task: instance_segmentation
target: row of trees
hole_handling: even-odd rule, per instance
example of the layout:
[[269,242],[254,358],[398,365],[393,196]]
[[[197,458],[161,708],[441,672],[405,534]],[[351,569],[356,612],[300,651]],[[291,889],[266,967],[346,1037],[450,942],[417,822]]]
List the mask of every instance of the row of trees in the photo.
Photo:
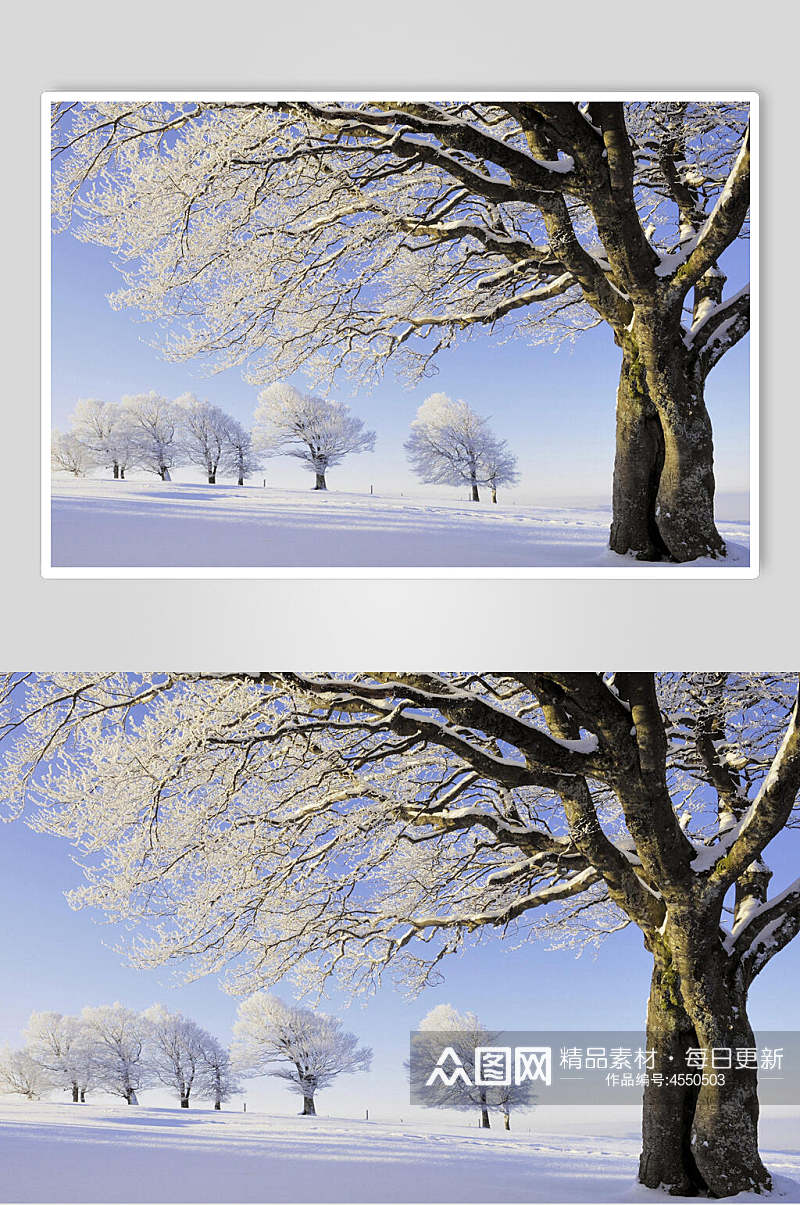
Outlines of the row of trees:
[[240,1089],[228,1052],[216,1038],[190,1019],[156,1004],[140,1014],[119,1004],[84,1008],[78,1017],[51,1011],[33,1012],[25,1032],[25,1047],[18,1050],[5,1049],[0,1056],[0,1090],[21,1094],[33,1100],[59,1087],[71,1092],[73,1103],[85,1102],[87,1093],[98,1091],[121,1097],[129,1104],[138,1104],[137,1092],[160,1084],[174,1092],[182,1107],[188,1108],[191,1095],[213,1100],[215,1110]]
[[83,1102],[92,1090],[119,1096],[131,1105],[138,1104],[138,1092],[161,1085],[174,1093],[182,1108],[189,1108],[191,1097],[212,1100],[216,1109],[241,1090],[240,1078],[262,1075],[278,1077],[303,1098],[303,1114],[315,1114],[315,1094],[329,1086],[339,1074],[370,1070],[372,1051],[359,1045],[355,1035],[344,1030],[340,1020],[284,1001],[263,991],[243,1000],[239,1007],[231,1052],[193,1020],[157,1004],[140,1013],[118,1004],[84,1008],[78,1017],[51,1011],[33,1012],[25,1032],[25,1047],[0,1051],[0,1090],[37,1099],[58,1087],[71,1092],[73,1103]]
[[[171,468],[184,463],[200,467],[212,485],[222,473],[237,477],[239,486],[271,456],[287,455],[298,459],[315,477],[315,490],[327,489],[326,473],[348,455],[373,450],[376,436],[345,404],[302,393],[285,383],[278,383],[259,393],[252,434],[220,408],[187,393],[173,402],[153,392],[125,397],[120,404],[91,399],[80,400],[71,416],[69,432],[53,432],[52,466],[80,477],[93,467],[109,467],[115,479],[124,479],[127,468],[139,467],[169,481]],[[506,444],[492,433],[486,419],[476,414],[466,403],[439,393],[431,395],[420,407],[405,448],[414,471],[426,483],[470,486],[472,499],[479,502],[478,485],[490,486],[495,503],[498,486],[517,481],[516,462]]]
[[[32,1012],[25,1033],[25,1047],[0,1051],[0,1090],[36,1100],[58,1088],[71,1092],[73,1103],[85,1103],[88,1092],[97,1091],[119,1096],[131,1105],[138,1104],[138,1092],[161,1085],[173,1092],[182,1108],[189,1108],[191,1097],[212,1100],[216,1110],[242,1089],[240,1079],[262,1075],[278,1078],[303,1099],[302,1115],[316,1115],[315,1097],[341,1075],[369,1071],[373,1053],[335,1017],[292,1004],[262,990],[239,1003],[231,1052],[193,1020],[158,1003],[139,1014],[119,1004],[84,1008],[78,1017],[51,1011]],[[489,1129],[489,1110],[499,1111],[509,1129],[511,1108],[528,1109],[535,1100],[528,1086],[471,1087],[460,1081],[426,1091],[426,1106],[480,1110],[481,1124]],[[473,1013],[459,1014],[450,1004],[435,1006],[420,1023],[421,1034],[438,1035],[445,1031],[466,1067],[473,1065],[477,1048],[492,1044],[493,1036]],[[433,1067],[440,1051],[432,1044],[430,1062]]]
[[147,393],[125,396],[120,404],[93,399],[80,399],[70,418],[70,431],[53,433],[51,455],[53,467],[80,476],[95,467],[110,468],[115,479],[124,479],[127,468],[142,468],[168,482],[172,468],[180,464],[192,464],[201,467],[212,485],[220,473],[236,477],[239,485],[259,467],[251,436],[234,418],[217,407],[186,393],[173,402],[151,390]]

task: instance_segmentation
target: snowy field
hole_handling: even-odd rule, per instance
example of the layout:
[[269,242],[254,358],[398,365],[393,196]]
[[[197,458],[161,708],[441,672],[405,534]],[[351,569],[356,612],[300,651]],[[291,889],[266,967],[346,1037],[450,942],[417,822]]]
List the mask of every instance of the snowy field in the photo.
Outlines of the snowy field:
[[[608,552],[609,512],[602,509],[563,509],[345,493],[220,485],[55,478],[52,496],[52,568],[184,568],[442,568],[641,569],[643,564]],[[719,523],[730,550],[726,561],[695,561],[691,568],[745,568],[749,562],[749,523],[745,520]],[[681,567],[661,564],[654,567],[668,573]]]
[[[421,1124],[279,1117],[266,1114],[98,1105],[74,1106],[63,1103],[11,1103],[0,1098],[0,1200],[22,1202],[645,1202],[680,1200],[641,1188],[635,1182],[639,1143],[636,1121],[593,1123],[601,1133],[592,1137],[575,1127],[568,1133],[536,1131],[536,1114],[522,1120],[519,1134],[447,1126],[426,1121]],[[776,1181],[775,1200],[800,1202],[800,1142],[797,1113],[762,1121],[762,1154]],[[765,1198],[741,1194],[738,1201],[761,1201]]]

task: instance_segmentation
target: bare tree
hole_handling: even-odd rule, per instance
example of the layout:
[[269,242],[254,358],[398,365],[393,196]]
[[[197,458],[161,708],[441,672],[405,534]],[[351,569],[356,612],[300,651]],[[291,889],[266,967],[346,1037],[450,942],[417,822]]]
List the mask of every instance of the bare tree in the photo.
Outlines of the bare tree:
[[211,1099],[215,1110],[221,1110],[222,1104],[241,1091],[241,1086],[233,1068],[230,1053],[212,1035],[204,1034],[201,1049],[201,1059],[197,1089],[197,1094],[204,1098]]
[[0,1050],[0,1091],[24,1096],[30,1100],[36,1100],[48,1094],[54,1085],[47,1071],[37,1059],[27,1050],[13,1050],[6,1047]]
[[192,394],[185,394],[175,400],[181,411],[182,444],[185,460],[202,468],[207,475],[208,484],[215,484],[218,470],[222,468],[230,449],[231,426],[234,420],[219,408],[206,401],[201,401]]
[[485,419],[476,414],[467,403],[461,400],[455,401],[442,392],[429,395],[419,408],[409,437],[404,446],[414,472],[426,483],[457,485],[463,483],[470,487],[472,501],[480,501],[478,486],[485,478],[483,470],[484,459],[494,441]]
[[213,1039],[194,1022],[178,1012],[172,1013],[162,1005],[154,1005],[141,1015],[147,1024],[146,1045],[148,1067],[157,1080],[176,1094],[181,1108],[189,1108],[192,1088],[201,1076],[204,1065],[204,1051]]
[[247,477],[258,471],[261,466],[261,460],[254,450],[251,433],[243,428],[236,420],[231,419],[228,426],[226,447],[224,457],[224,468],[237,478],[237,485],[243,486]]
[[517,459],[508,447],[505,440],[492,439],[484,449],[481,460],[481,470],[484,479],[491,490],[491,502],[497,504],[497,488],[502,485],[515,485],[519,480],[519,474],[517,470]]
[[375,433],[364,430],[363,421],[350,413],[344,404],[302,394],[288,384],[276,383],[259,394],[259,403],[255,413],[254,443],[259,450],[273,454],[285,454],[299,459],[315,476],[315,490],[327,490],[326,475],[328,469],[340,463],[349,454],[374,450]]
[[51,465],[53,469],[67,472],[76,477],[82,477],[92,468],[95,462],[91,450],[74,435],[54,430],[51,439]]
[[182,414],[180,408],[154,391],[144,394],[123,396],[121,420],[126,426],[137,463],[147,471],[158,475],[162,481],[170,481],[170,470],[185,459],[181,438],[181,426]]
[[315,1094],[330,1086],[339,1075],[369,1070],[372,1054],[368,1048],[359,1047],[356,1035],[345,1031],[339,1019],[298,1006],[287,1004],[276,996],[261,992],[241,1001],[234,1029],[233,1064],[248,1074],[262,1073],[282,1079],[303,1098],[303,1115],[316,1115]]
[[94,1063],[91,1044],[85,1027],[77,1017],[67,1016],[52,1011],[32,1012],[25,1034],[26,1051],[42,1067],[53,1086],[62,1085],[71,1091],[73,1103],[85,1103],[85,1093],[92,1087],[94,1080]]
[[[443,960],[482,931],[598,940],[626,925],[637,924],[653,962],[646,1041],[666,1066],[692,1046],[750,1048],[755,1044],[747,1007],[749,987],[800,930],[800,878],[771,887],[765,851],[796,820],[800,780],[800,731],[797,677],[748,673],[244,673],[10,675],[2,694],[2,795],[12,809],[29,805],[33,826],[71,839],[90,859],[86,884],[71,898],[142,926],[133,957],[142,966],[185,960],[195,972],[231,971],[233,989],[248,993],[296,974],[305,987],[335,975],[355,991],[391,967],[417,988],[435,979]],[[641,1181],[722,1196],[770,1185],[757,1145],[757,1069],[748,1066],[727,1081],[645,1088]]]
[[126,469],[131,461],[133,451],[130,428],[124,410],[117,404],[96,399],[79,399],[70,417],[71,432],[89,451],[94,464],[101,465],[112,469],[114,479],[124,479]]
[[80,1018],[91,1046],[98,1085],[105,1091],[121,1097],[130,1105],[139,1104],[137,1092],[153,1083],[153,1072],[148,1063],[146,1045],[149,1034],[148,1023],[143,1017],[118,1003],[110,1006],[87,1007],[82,1010]]
[[439,351],[479,329],[551,339],[603,324],[621,351],[611,546],[616,552],[683,561],[726,553],[715,523],[712,431],[703,393],[709,372],[749,329],[749,290],[735,288],[726,296],[721,256],[747,229],[750,147],[747,103],[640,101],[555,101],[543,100],[454,101],[60,102],[54,110],[55,213],[63,227],[75,220],[81,237],[103,244],[119,256],[126,283],[113,300],[166,324],[168,354],[181,359],[205,354],[221,367],[246,363],[249,378],[260,383],[305,368],[327,379],[340,365],[369,379],[393,359],[419,378]]

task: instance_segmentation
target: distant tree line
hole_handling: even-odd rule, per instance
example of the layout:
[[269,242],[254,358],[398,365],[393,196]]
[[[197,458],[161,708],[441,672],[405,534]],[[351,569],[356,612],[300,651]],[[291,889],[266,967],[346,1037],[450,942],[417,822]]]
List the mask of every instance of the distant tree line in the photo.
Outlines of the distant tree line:
[[73,1103],[85,1102],[91,1092],[102,1092],[120,1097],[129,1104],[138,1104],[137,1092],[161,1084],[173,1092],[181,1107],[188,1108],[192,1096],[212,1101],[216,1110],[240,1089],[228,1050],[212,1035],[184,1015],[157,1004],[139,1014],[119,1004],[84,1008],[77,1017],[52,1011],[32,1012],[25,1034],[25,1047],[16,1050],[6,1049],[0,1052],[0,1091],[20,1094],[34,1101],[60,1087],[71,1093]]
[[88,1094],[98,1092],[118,1096],[130,1105],[138,1104],[138,1092],[163,1085],[172,1092],[182,1108],[190,1108],[190,1099],[212,1100],[215,1109],[242,1090],[240,1079],[265,1075],[279,1078],[303,1098],[303,1115],[315,1115],[315,1096],[342,1074],[370,1070],[372,1050],[359,1046],[357,1036],[344,1030],[339,1019],[285,1002],[263,991],[241,1001],[234,1030],[234,1044],[230,1051],[193,1020],[158,1003],[139,1013],[120,1004],[84,1008],[77,1017],[46,1010],[32,1013],[24,1034],[24,1048],[0,1050],[0,1092],[18,1094],[35,1101],[60,1088],[71,1093],[73,1103],[85,1103]]
[[69,432],[54,431],[51,449],[52,467],[81,477],[94,468],[108,468],[116,479],[124,479],[128,468],[141,468],[168,482],[173,467],[189,464],[201,467],[211,485],[216,482],[218,474],[235,477],[239,485],[260,467],[250,434],[230,415],[208,402],[186,393],[174,401],[152,392],[123,397],[120,404],[93,399],[81,399],[71,414]]
[[[277,383],[259,393],[252,433],[218,407],[187,393],[172,401],[154,392],[123,397],[121,404],[85,398],[76,403],[67,432],[53,431],[51,456],[53,468],[79,477],[96,468],[108,468],[116,479],[124,479],[127,468],[141,468],[169,482],[174,467],[188,464],[201,468],[211,485],[219,476],[235,477],[239,486],[271,457],[287,455],[299,460],[315,476],[314,490],[327,490],[327,471],[352,454],[374,450],[376,435],[342,403],[302,393],[286,383]],[[486,418],[477,414],[467,403],[436,392],[421,404],[404,448],[413,471],[426,484],[468,485],[472,501],[480,501],[479,486],[489,488],[495,503],[499,486],[515,484],[519,479],[515,458],[507,444],[493,433]]]

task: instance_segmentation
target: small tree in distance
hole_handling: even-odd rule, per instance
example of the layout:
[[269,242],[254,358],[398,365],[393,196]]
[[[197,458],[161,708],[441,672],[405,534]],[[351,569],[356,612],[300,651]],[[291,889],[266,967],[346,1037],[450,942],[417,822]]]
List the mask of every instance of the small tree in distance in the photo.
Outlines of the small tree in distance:
[[359,1047],[356,1035],[343,1030],[341,1020],[302,1007],[287,1004],[279,998],[266,992],[260,992],[242,1001],[234,1028],[233,1062],[235,1066],[250,1075],[266,1074],[285,1080],[291,1089],[303,1097],[303,1115],[316,1115],[315,1094],[329,1086],[340,1075],[369,1070],[373,1053],[369,1048]]
[[54,470],[67,472],[76,477],[85,476],[89,469],[93,467],[94,461],[90,450],[72,434],[54,430],[51,439],[51,466]]
[[182,417],[180,407],[154,391],[148,393],[123,397],[121,421],[125,422],[129,431],[137,462],[144,469],[159,476],[162,481],[171,481],[170,470],[183,459],[183,449],[180,441]]
[[63,1015],[53,1011],[32,1012],[25,1032],[26,1052],[40,1065],[53,1086],[62,1086],[71,1092],[73,1103],[85,1102],[85,1094],[93,1084],[94,1074],[94,1061],[91,1044],[85,1027],[77,1017]]
[[141,1015],[149,1027],[146,1035],[148,1060],[155,1078],[166,1087],[175,1092],[182,1108],[189,1108],[191,1090],[201,1074],[204,1047],[211,1038],[195,1022],[178,1012],[172,1013],[162,1005],[156,1003]]
[[133,451],[130,425],[125,420],[125,414],[117,404],[92,398],[79,399],[70,417],[71,434],[89,451],[94,464],[112,469],[114,479],[124,479],[126,469],[131,461]]
[[36,1100],[50,1092],[54,1085],[50,1076],[44,1067],[26,1050],[13,1050],[7,1047],[0,1051],[0,1092],[21,1095],[30,1100]]
[[[472,1082],[477,1050],[499,1044],[499,1035],[488,1030],[473,1012],[461,1014],[451,1004],[440,1004],[429,1011],[419,1024],[419,1030],[414,1036],[414,1056],[412,1069],[423,1073],[422,1081],[414,1084],[415,1094],[426,1106],[462,1110],[479,1109],[481,1128],[490,1129],[490,1111],[497,1111],[502,1115],[505,1129],[510,1129],[510,1115],[512,1108],[523,1110],[533,1107],[535,1096],[530,1083],[483,1085]],[[429,1084],[428,1070],[435,1066],[443,1051],[448,1048],[459,1058],[466,1075],[453,1077],[453,1082],[449,1084],[438,1078]]]
[[315,474],[315,490],[327,490],[326,472],[350,454],[374,450],[375,432],[365,431],[363,421],[350,413],[347,405],[300,393],[287,383],[279,382],[259,393],[254,424],[254,444],[256,448],[272,455],[285,454],[299,459],[307,469]]
[[497,504],[497,490],[500,485],[515,485],[519,479],[516,457],[508,449],[506,441],[493,439],[485,448],[482,459],[482,470],[484,478],[491,491],[491,502]]
[[148,1036],[148,1024],[145,1018],[116,1002],[112,1006],[87,1007],[82,1010],[81,1019],[91,1043],[97,1068],[97,1081],[104,1091],[121,1097],[130,1105],[138,1104],[137,1091],[150,1086],[153,1076],[147,1058],[146,1044]]
[[225,469],[237,478],[237,485],[243,486],[246,478],[258,470],[261,466],[260,459],[254,450],[252,435],[234,419],[229,419],[227,442],[225,454]]
[[199,399],[188,393],[176,399],[176,405],[181,408],[182,443],[186,461],[205,470],[209,484],[215,484],[218,471],[221,467],[228,451],[231,418],[218,407]]
[[463,400],[454,400],[441,391],[428,396],[419,408],[409,437],[404,446],[413,471],[427,484],[469,485],[473,502],[480,502],[479,485],[490,484],[495,502],[497,485],[516,480],[515,459],[508,450],[505,441],[498,440],[491,431],[485,418],[481,417]]
[[201,1050],[200,1076],[197,1091],[201,1097],[212,1100],[214,1109],[219,1111],[223,1103],[242,1090],[234,1071],[229,1053],[216,1038],[204,1032]]

